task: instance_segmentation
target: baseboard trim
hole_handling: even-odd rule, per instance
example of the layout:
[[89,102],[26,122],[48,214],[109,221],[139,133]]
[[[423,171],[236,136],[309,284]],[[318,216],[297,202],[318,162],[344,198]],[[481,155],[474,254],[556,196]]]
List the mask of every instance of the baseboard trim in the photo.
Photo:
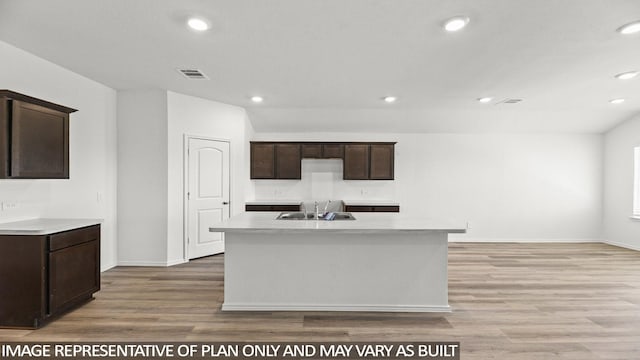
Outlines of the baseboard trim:
[[170,266],[168,262],[143,261],[119,261],[117,266],[122,266],[143,267],[166,267]]
[[610,245],[627,249],[631,250],[640,251],[640,247],[630,245],[618,242],[606,240],[604,240],[603,243]]
[[169,261],[167,262],[167,266],[171,266],[183,264],[188,262],[188,260],[180,259],[174,259],[176,260]]
[[107,271],[119,265],[115,263],[110,263],[108,264],[103,264],[103,266],[100,271],[103,272]]
[[524,238],[526,239],[500,238],[453,238],[449,237],[449,242],[477,242],[500,243],[601,243],[605,242],[601,239],[532,239]]
[[341,312],[346,311],[350,312],[354,311],[363,312],[451,312],[451,306],[426,306],[404,305],[350,305],[346,304],[342,305],[324,305],[302,304],[265,304],[261,305],[255,304],[230,304],[225,302],[222,306],[222,311],[313,311],[337,311]]

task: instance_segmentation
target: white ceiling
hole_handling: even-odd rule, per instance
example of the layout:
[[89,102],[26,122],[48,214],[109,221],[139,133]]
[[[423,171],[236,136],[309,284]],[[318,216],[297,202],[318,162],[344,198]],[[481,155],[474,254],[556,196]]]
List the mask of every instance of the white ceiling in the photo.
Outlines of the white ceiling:
[[[0,0],[0,39],[115,89],[139,89],[160,88],[245,107],[257,131],[475,132],[602,132],[640,112],[640,76],[628,81],[615,80],[614,74],[640,69],[640,34],[623,36],[614,29],[640,18],[640,0],[179,0]],[[447,33],[440,27],[445,19],[458,14],[470,17],[469,26],[459,33]],[[184,26],[189,15],[201,15],[213,25],[207,33],[195,33]],[[524,99],[520,104],[482,105],[474,100],[482,96]],[[209,81],[184,79],[175,69],[179,67],[200,69],[210,77]],[[380,100],[384,95],[398,95],[398,103],[388,105]],[[250,95],[261,94],[266,102],[258,105],[249,102]],[[628,100],[620,105],[609,104],[607,100],[622,97]]]

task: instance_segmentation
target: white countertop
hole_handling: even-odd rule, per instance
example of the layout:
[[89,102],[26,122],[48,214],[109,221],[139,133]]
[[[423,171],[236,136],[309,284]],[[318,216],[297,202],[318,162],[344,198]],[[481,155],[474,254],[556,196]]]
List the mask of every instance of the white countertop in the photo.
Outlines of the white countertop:
[[34,219],[12,222],[0,223],[0,235],[46,235],[99,224],[103,221],[100,219],[67,219],[45,218]]
[[354,213],[356,220],[336,220],[332,221],[320,220],[275,220],[279,213],[275,212],[245,212],[220,223],[211,225],[210,231],[217,232],[233,232],[260,231],[279,232],[283,231],[292,232],[327,231],[346,233],[376,233],[408,231],[435,231],[453,233],[466,233],[466,222],[448,219],[438,219],[419,217],[409,217],[400,213]]

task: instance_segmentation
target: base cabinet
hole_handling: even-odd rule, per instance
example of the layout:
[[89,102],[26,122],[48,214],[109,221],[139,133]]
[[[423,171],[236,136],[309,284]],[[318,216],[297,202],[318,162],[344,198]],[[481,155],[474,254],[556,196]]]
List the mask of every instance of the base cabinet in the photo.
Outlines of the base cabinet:
[[399,212],[400,209],[399,205],[369,205],[371,206],[365,205],[345,205],[345,211],[348,212]]
[[92,299],[93,293],[100,290],[100,224],[49,235],[0,235],[0,327],[25,328],[38,328],[51,319]]
[[300,205],[287,205],[265,204],[255,205],[253,204],[245,204],[245,211],[274,211],[278,212],[293,211],[300,211]]

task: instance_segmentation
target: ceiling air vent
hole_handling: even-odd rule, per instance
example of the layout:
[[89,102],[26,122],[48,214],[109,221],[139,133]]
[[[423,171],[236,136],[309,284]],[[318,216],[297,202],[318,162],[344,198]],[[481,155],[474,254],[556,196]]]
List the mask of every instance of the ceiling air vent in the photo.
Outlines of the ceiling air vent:
[[497,103],[496,104],[496,105],[501,104],[515,104],[520,102],[524,100],[520,99],[507,98]]
[[201,70],[195,69],[178,69],[178,70],[184,77],[188,79],[203,80],[207,80],[209,79]]

